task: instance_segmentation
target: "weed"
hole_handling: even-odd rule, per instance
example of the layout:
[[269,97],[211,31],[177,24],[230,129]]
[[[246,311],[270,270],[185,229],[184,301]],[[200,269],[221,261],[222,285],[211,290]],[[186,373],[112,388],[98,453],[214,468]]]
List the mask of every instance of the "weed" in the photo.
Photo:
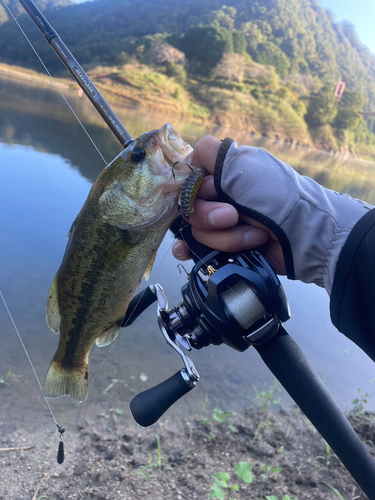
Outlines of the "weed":
[[261,466],[266,473],[265,474],[261,474],[261,477],[265,480],[267,480],[269,476],[269,474],[278,473],[282,472],[283,468],[281,467],[272,467],[262,463]]
[[227,492],[238,491],[239,486],[236,482],[231,486],[227,483],[230,479],[230,473],[219,472],[212,477],[214,481],[211,488],[210,499],[226,500],[225,499]]
[[285,433],[285,438],[287,439],[289,437],[290,431],[292,427],[291,421],[290,423],[289,421],[287,429]]
[[128,414],[122,410],[117,408],[113,410],[117,417],[118,416],[125,418],[128,418]]
[[[157,443],[157,458],[155,462],[150,453],[149,459],[149,463],[145,466],[141,466],[137,472],[140,476],[141,474],[147,482],[151,481],[155,477],[162,474],[162,469],[163,469],[162,465],[163,461],[167,461],[167,458],[162,456],[161,447],[160,437],[156,434],[155,436]],[[158,471],[155,475],[155,468]]]
[[271,404],[275,405],[279,405],[281,404],[280,400],[275,397],[275,391],[279,388],[280,384],[275,378],[272,386],[269,387],[268,391],[259,391],[254,387],[256,392],[256,396],[254,402],[260,404],[261,411],[266,412],[269,408]]
[[368,399],[372,396],[368,393],[363,394],[360,388],[357,388],[358,394],[359,392],[359,397],[355,398],[352,402],[353,408],[352,406],[352,411],[357,414],[361,413],[364,411],[365,407],[368,403]]
[[[220,423],[224,423],[231,415],[229,412],[225,412],[217,408],[216,407],[213,411],[212,418],[209,418],[202,421],[202,425],[207,425],[214,420]],[[230,422],[227,422],[228,428],[234,433],[238,432],[237,428]],[[208,401],[208,399],[206,395],[204,406],[204,411],[206,411],[206,405]],[[235,416],[235,413],[231,414]],[[201,414],[202,416],[202,412],[201,410]]]
[[101,420],[101,422],[103,426],[104,429],[106,429],[108,425],[108,421],[109,417],[105,412],[101,412],[103,413],[98,414],[98,416]]
[[[331,463],[332,455],[331,449],[329,445],[326,441],[324,441],[325,445],[325,456],[319,456],[315,457],[314,462],[314,466],[321,470],[328,470]],[[321,459],[324,463],[324,465],[322,465],[317,461]]]
[[344,500],[344,499],[340,492],[334,487],[330,484],[330,483],[326,482],[325,483],[330,489],[336,493],[336,495],[341,499],[339,500]]
[[266,419],[264,422],[260,422],[254,434],[253,440],[256,441],[262,441],[263,439],[263,433],[265,434],[269,434],[273,425],[270,414],[268,414]]
[[209,398],[207,394],[206,394],[203,403],[201,400],[200,402],[202,406],[200,413],[201,417],[202,416],[206,413],[209,400]]
[[[271,496],[265,496],[266,500],[279,500],[279,498],[278,497],[274,495],[269,495]],[[298,498],[296,497],[293,499],[288,495],[284,495],[282,499],[282,500],[298,500]]]
[[162,471],[162,460],[168,460],[164,457],[162,457],[161,452],[161,444],[160,439],[158,435],[156,435],[157,447],[157,464],[159,471],[160,475]]
[[229,430],[234,433],[238,433],[238,429],[232,424],[234,423],[229,422],[228,425]]
[[125,385],[123,386],[126,387],[130,392],[134,393],[135,391],[135,389],[130,387],[127,383],[126,380],[116,379],[111,379],[111,383],[102,391],[102,395],[107,394],[117,383],[121,383]]
[[236,462],[235,468],[236,466],[236,473],[237,477],[241,479],[248,484],[253,482],[253,478],[252,467],[250,463],[251,462],[242,461],[237,463]]
[[5,377],[0,377],[0,384],[6,385],[10,385],[10,383],[11,381],[20,382],[20,376],[15,374],[12,374],[12,370],[10,369],[6,375]]
[[[230,496],[232,492],[239,490],[239,484],[235,483],[231,485],[227,483],[230,481],[231,477],[230,473],[222,472],[218,472],[213,478],[213,483],[211,488],[210,499],[225,500],[226,497]],[[245,483],[249,484],[253,482],[253,478],[252,467],[250,462],[238,462],[235,466],[236,470],[236,474],[237,478],[242,479]]]
[[213,419],[221,423],[222,423],[229,417],[229,413],[223,411],[218,409],[214,409],[213,415]]
[[35,475],[40,475],[42,473],[43,469],[46,465],[49,465],[49,463],[45,461],[42,463],[38,457],[38,456],[34,454],[34,457],[36,461],[37,465],[37,472],[36,470]]

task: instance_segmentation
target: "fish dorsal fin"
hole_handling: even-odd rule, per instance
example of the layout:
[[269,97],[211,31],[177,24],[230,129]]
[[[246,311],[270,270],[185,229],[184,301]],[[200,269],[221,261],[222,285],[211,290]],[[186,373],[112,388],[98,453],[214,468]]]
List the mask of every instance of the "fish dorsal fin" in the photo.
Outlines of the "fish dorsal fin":
[[54,333],[58,334],[60,330],[61,317],[60,312],[58,301],[58,289],[57,287],[58,273],[57,273],[49,289],[47,305],[46,312],[46,320],[49,327]]
[[97,340],[96,338],[96,345],[100,347],[103,347],[108,345],[115,340],[117,336],[120,329],[120,325],[116,324],[107,329]]
[[68,233],[67,238],[69,239],[73,233],[75,228],[75,221],[74,221]]
[[147,266],[146,270],[144,274],[146,281],[148,281],[154,264],[156,256],[156,252],[154,252]]

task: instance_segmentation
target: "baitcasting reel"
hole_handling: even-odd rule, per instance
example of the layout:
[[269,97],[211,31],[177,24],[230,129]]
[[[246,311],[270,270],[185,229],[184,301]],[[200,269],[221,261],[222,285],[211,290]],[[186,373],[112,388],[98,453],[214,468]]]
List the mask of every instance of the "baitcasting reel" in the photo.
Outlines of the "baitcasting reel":
[[237,350],[244,351],[250,346],[254,347],[270,370],[333,450],[366,494],[370,500],[375,500],[375,461],[353,429],[320,379],[311,368],[303,353],[281,324],[290,317],[288,303],[282,286],[265,259],[256,251],[229,254],[215,251],[198,243],[192,238],[190,228],[179,218],[171,227],[176,237],[187,241],[196,264],[188,276],[188,281],[181,289],[182,301],[170,310],[161,285],[150,286],[134,298],[123,321],[123,326],[131,324],[152,302],[158,301],[158,320],[161,331],[168,344],[176,350],[182,358],[185,367],[164,382],[138,395],[132,400],[130,407],[135,420],[142,426],[148,426],[156,422],[170,406],[195,386],[200,377],[193,363],[184,352],[210,345],[218,345],[224,343]]
[[213,251],[198,262],[187,277],[188,281],[181,289],[182,300],[178,305],[170,309],[164,292],[160,285],[151,286],[133,299],[123,323],[128,325],[130,316],[134,320],[139,314],[135,313],[132,304],[138,304],[138,308],[144,310],[143,302],[147,303],[146,307],[153,301],[158,300],[158,323],[162,333],[167,342],[182,358],[185,367],[170,378],[158,385],[136,396],[132,401],[130,407],[134,418],[141,426],[148,426],[156,422],[165,411],[181,397],[195,387],[199,379],[199,375],[193,363],[184,352],[202,348],[211,344],[218,345],[223,343],[241,352],[245,351],[249,346],[262,344],[272,338],[278,331],[281,324],[289,319],[290,315],[288,303],[282,285],[265,259],[256,250],[245,253],[226,253]]

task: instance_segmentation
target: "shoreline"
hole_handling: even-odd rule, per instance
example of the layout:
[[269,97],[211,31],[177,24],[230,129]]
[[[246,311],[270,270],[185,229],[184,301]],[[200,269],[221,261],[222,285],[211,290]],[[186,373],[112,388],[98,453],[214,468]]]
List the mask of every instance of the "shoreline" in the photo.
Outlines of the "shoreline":
[[[249,130],[244,127],[238,127],[239,124],[231,124],[226,117],[223,123],[218,123],[215,114],[211,117],[198,117],[192,114],[188,114],[184,110],[171,108],[170,103],[161,98],[160,102],[152,98],[151,93],[148,97],[146,92],[137,92],[132,87],[121,85],[117,82],[106,77],[100,78],[100,69],[93,67],[94,76],[95,84],[112,107],[124,106],[141,109],[142,111],[146,109],[155,113],[168,114],[172,119],[181,120],[187,119],[193,124],[214,130],[218,128],[225,130],[235,130],[240,134],[247,133],[258,139],[267,139],[272,141],[276,144],[283,144],[292,148],[300,148],[322,152],[330,156],[346,160],[350,158],[370,163],[375,162],[375,151],[359,156],[348,149],[334,151],[329,148],[325,149],[317,146],[312,143],[305,143],[279,133],[269,135]],[[77,84],[73,79],[55,78],[51,82],[51,78],[27,69],[0,63],[0,74],[6,78],[26,81],[38,86],[44,86],[55,87],[54,83],[63,89],[77,91]]]
[[[184,419],[177,419],[166,415],[157,423],[146,429],[137,426],[130,416],[112,408],[93,421],[93,415],[78,424],[74,430],[68,428],[65,437],[65,462],[61,465],[56,463],[58,432],[35,427],[23,429],[2,438],[0,448],[17,448],[0,452],[0,467],[2,478],[0,493],[0,500],[27,500],[41,498],[63,500],[67,498],[105,500],[121,499],[136,500],[185,500],[219,498],[262,500],[271,495],[273,500],[286,498],[292,500],[336,500],[338,496],[334,489],[344,498],[367,499],[335,454],[296,407],[292,409],[281,408],[275,413],[252,407],[240,415],[218,411]],[[351,423],[374,456],[375,413],[349,413]],[[216,491],[222,491],[224,496],[211,496],[217,473],[226,473],[228,487],[218,486]],[[243,462],[246,481],[237,475],[238,464]],[[237,489],[229,489],[235,484],[239,485]]]

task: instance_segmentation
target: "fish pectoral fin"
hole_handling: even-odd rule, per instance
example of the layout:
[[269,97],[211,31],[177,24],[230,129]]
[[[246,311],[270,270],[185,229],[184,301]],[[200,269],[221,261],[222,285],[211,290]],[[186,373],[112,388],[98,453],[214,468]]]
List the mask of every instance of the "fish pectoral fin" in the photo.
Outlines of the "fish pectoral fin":
[[107,187],[99,199],[99,209],[103,222],[123,229],[134,227],[144,222],[143,218],[136,204],[126,194],[122,188],[120,182],[116,181]]
[[46,376],[43,389],[44,396],[47,398],[58,398],[65,395],[69,395],[74,401],[83,402],[87,399],[87,390],[88,368],[87,364],[83,369],[74,369],[68,370],[55,361],[52,361]]
[[156,252],[157,254],[156,250],[151,257],[151,258],[144,274],[146,281],[148,281],[154,264],[156,257]]
[[98,347],[103,347],[108,345],[115,340],[117,336],[120,329],[120,327],[117,323],[102,333],[102,334],[95,342]]
[[60,330],[61,317],[60,312],[58,301],[58,289],[57,287],[58,273],[57,273],[52,283],[48,294],[48,298],[46,312],[46,320],[49,327],[54,333],[58,334]]

